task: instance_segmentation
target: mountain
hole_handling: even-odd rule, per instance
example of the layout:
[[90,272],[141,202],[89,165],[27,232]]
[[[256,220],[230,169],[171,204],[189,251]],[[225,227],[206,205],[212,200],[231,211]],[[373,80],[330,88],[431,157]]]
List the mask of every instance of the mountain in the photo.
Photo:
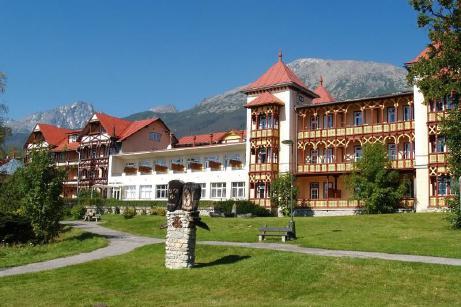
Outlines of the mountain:
[[84,125],[95,111],[93,106],[86,102],[79,101],[69,104],[63,105],[48,111],[34,113],[20,120],[8,120],[5,124],[12,129],[13,133],[21,132],[22,133],[30,133],[36,123],[45,123],[71,129],[79,129]]
[[[323,77],[324,85],[337,100],[344,100],[397,92],[409,89],[406,80],[406,70],[389,64],[362,61],[340,60],[329,60],[309,58],[302,58],[287,64],[305,83],[312,91],[318,84],[321,75]],[[247,97],[239,91],[245,86],[241,86],[203,100],[190,109],[178,112],[174,105],[158,105],[147,111],[129,115],[126,119],[135,120],[149,118],[154,116],[161,117],[177,136],[245,128],[245,111],[243,107]],[[76,102],[71,104],[61,106],[49,111],[35,113],[20,120],[11,120],[6,124],[13,129],[13,135],[7,139],[7,147],[15,146],[21,148],[26,138],[36,123],[41,122],[53,124],[62,127],[77,129],[82,127],[94,111],[93,105],[85,102]]]
[[148,110],[151,111],[155,113],[174,113],[178,112],[178,111],[175,106],[171,104],[166,104],[168,105],[159,105],[151,108],[151,109]]
[[[312,91],[318,84],[321,75],[323,77],[324,85],[337,100],[345,100],[398,92],[409,89],[406,79],[406,70],[393,65],[373,62],[345,60],[329,60],[310,58],[302,58],[287,64],[305,83]],[[247,97],[239,91],[245,86],[241,86],[203,100],[193,108],[172,114],[148,111],[132,114],[126,118],[131,119],[142,119],[154,116],[161,117],[174,132],[178,136],[227,130],[233,128],[242,130],[245,126],[245,111],[243,107]]]
[[29,134],[37,123],[46,123],[72,129],[79,129],[84,125],[95,111],[94,107],[90,103],[79,101],[69,104],[63,105],[48,111],[34,113],[20,120],[7,120],[6,125],[12,129],[12,135],[6,138],[5,144],[7,148],[13,148],[11,147],[21,148]]

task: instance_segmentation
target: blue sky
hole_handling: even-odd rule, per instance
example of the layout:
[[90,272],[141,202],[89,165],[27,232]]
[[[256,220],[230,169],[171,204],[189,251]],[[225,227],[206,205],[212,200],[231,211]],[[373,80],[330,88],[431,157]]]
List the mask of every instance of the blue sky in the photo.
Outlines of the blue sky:
[[0,70],[8,75],[7,92],[0,97],[0,101],[8,105],[10,117],[19,118],[32,112],[45,110],[78,100],[92,102],[98,110],[121,116],[144,110],[159,104],[174,104],[180,109],[189,108],[204,98],[252,81],[267,69],[277,58],[277,52],[281,47],[286,62],[303,57],[367,60],[399,65],[417,55],[427,42],[426,32],[416,27],[416,14],[406,0],[391,0],[371,1],[367,0],[281,1],[111,1],[107,0],[77,1],[16,1],[0,0]]

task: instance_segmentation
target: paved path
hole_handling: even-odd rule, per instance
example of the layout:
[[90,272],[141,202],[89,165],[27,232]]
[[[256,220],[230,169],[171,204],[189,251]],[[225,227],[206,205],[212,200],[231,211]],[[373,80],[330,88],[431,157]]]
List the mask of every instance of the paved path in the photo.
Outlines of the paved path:
[[322,256],[337,257],[364,258],[390,260],[408,262],[412,262],[430,264],[436,264],[457,266],[461,266],[461,259],[440,257],[424,256],[401,254],[395,254],[376,252],[350,251],[346,250],[335,250],[316,248],[309,248],[288,244],[266,243],[247,243],[233,242],[211,241],[198,241],[199,244],[218,246],[231,246],[252,248],[273,250]]
[[66,224],[74,226],[88,232],[90,232],[104,236],[109,240],[109,246],[86,253],[82,253],[77,255],[60,258],[42,262],[28,264],[21,266],[3,269],[0,269],[0,277],[49,270],[87,262],[112,256],[120,255],[131,251],[138,247],[150,244],[160,243],[164,242],[164,240],[152,238],[137,236],[109,229],[101,226],[96,223],[82,222],[67,222]]
[[[109,229],[102,226],[97,223],[85,222],[68,222],[67,224],[81,229],[85,231],[94,233],[105,236],[109,239],[109,246],[90,252],[62,258],[5,269],[0,269],[0,277],[49,270],[99,259],[122,254],[129,252],[138,247],[150,244],[163,243],[164,239],[158,239],[133,235],[126,233]],[[289,244],[267,243],[254,243],[211,241],[199,241],[198,243],[204,245],[241,247],[291,252],[321,256],[338,257],[363,258],[388,260],[419,263],[461,266],[461,259],[438,257],[370,252],[339,250],[334,250],[315,248],[307,248]]]

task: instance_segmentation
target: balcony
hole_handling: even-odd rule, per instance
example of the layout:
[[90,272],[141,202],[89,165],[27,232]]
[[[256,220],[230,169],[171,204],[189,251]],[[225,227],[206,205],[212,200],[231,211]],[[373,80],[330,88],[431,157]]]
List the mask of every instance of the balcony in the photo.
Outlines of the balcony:
[[443,164],[447,163],[447,158],[448,154],[446,153],[430,153],[429,156],[429,163],[432,164]]
[[410,169],[415,167],[414,164],[414,160],[408,159],[404,159],[406,160],[392,160],[391,162],[392,168],[399,169]]
[[325,129],[310,130],[298,132],[298,139],[318,138],[339,137],[352,136],[366,134],[378,134],[390,132],[395,132],[409,130],[414,130],[414,121],[400,121],[402,122],[389,123],[385,123],[379,124],[337,128]]
[[276,163],[259,163],[257,164],[251,164],[250,167],[250,172],[278,172],[278,164]]
[[260,138],[275,137],[279,138],[279,130],[277,129],[262,129],[260,130],[252,130],[251,133],[251,138]]
[[428,115],[428,122],[438,122],[443,120],[443,119],[447,114],[448,113],[444,111],[441,111],[437,112],[429,112]]
[[455,196],[450,195],[446,195],[444,196],[430,196],[429,199],[429,207],[432,208],[444,208],[448,206],[448,201],[454,197]]
[[297,206],[301,208],[323,209],[330,208],[334,208],[338,209],[343,208],[356,208],[359,206],[359,202],[356,200],[328,199],[329,200],[321,199],[317,200],[303,199],[298,199],[297,202]]
[[349,172],[353,170],[353,164],[350,162],[345,162],[343,163],[339,163],[305,164],[298,164],[298,173],[324,173],[333,172],[331,173],[340,172]]

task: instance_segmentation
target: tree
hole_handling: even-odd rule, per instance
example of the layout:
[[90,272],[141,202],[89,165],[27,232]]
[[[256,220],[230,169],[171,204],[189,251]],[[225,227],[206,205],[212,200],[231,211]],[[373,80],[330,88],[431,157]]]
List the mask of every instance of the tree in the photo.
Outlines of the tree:
[[[0,104],[0,154],[3,155],[4,153],[3,144],[7,136],[11,135],[11,130],[7,127],[5,125],[5,116],[7,112],[7,108],[4,104]],[[4,73],[0,72],[0,93],[4,92],[6,85],[6,81],[5,83],[6,78]]]
[[[450,111],[447,117],[440,123],[441,135],[445,136],[449,154],[448,161],[451,173],[455,179],[461,177],[461,134],[461,111],[459,107],[459,98],[461,91],[461,0],[410,0],[411,4],[418,13],[418,26],[427,29],[429,38],[431,42],[428,47],[426,56],[420,58],[409,67],[408,81],[420,88],[425,98],[425,102],[436,99],[443,99],[450,98],[457,107]],[[457,196],[455,200],[448,202],[452,213],[450,217],[451,223],[455,228],[461,228],[461,210],[459,206],[459,189],[455,189]]]
[[407,182],[401,179],[399,173],[391,168],[384,145],[379,143],[368,144],[363,147],[363,155],[359,161],[354,164],[354,170],[349,179],[350,188],[353,193],[353,198],[360,201],[364,204],[363,213],[371,214],[382,213],[390,213],[395,212],[399,205],[402,198],[407,190]]
[[60,229],[59,222],[62,217],[63,211],[63,203],[60,195],[62,192],[62,183],[65,175],[64,171],[55,167],[49,153],[42,151],[31,152],[31,162],[25,167],[18,171],[18,182],[19,188],[23,196],[21,203],[21,210],[24,215],[30,219],[35,234],[38,241],[42,243],[46,243],[56,237]]
[[270,190],[270,196],[272,204],[281,209],[284,215],[290,215],[290,193],[292,190],[292,197],[293,201],[296,201],[298,193],[297,187],[293,186],[293,189],[291,189],[292,180],[294,180],[293,174],[286,173],[279,176],[271,183]]

